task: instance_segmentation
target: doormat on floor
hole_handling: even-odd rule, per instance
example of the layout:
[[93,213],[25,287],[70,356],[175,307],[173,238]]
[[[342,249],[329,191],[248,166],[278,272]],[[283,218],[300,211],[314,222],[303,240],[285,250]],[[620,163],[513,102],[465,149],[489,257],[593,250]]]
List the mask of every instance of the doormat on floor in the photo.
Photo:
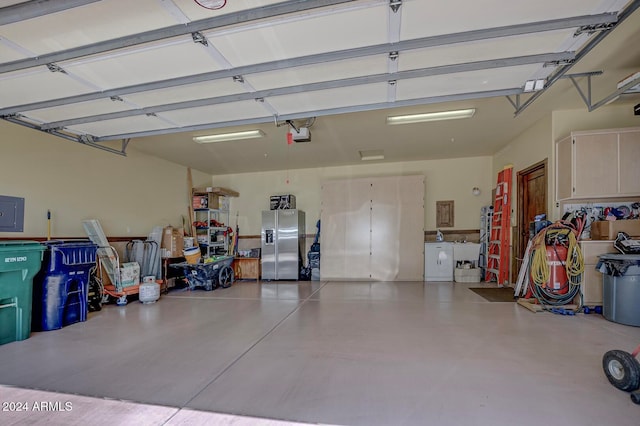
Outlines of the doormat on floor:
[[515,302],[514,295],[514,289],[510,287],[501,287],[503,288],[494,287],[486,288],[483,287],[479,288],[468,288],[485,299],[491,302]]

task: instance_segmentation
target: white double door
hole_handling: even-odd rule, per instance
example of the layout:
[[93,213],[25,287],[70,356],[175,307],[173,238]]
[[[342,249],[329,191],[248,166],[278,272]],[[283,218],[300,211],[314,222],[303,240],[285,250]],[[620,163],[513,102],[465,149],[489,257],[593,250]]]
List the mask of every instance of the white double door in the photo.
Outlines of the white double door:
[[424,176],[414,175],[327,181],[322,186],[321,227],[321,280],[335,280],[423,281],[424,217]]

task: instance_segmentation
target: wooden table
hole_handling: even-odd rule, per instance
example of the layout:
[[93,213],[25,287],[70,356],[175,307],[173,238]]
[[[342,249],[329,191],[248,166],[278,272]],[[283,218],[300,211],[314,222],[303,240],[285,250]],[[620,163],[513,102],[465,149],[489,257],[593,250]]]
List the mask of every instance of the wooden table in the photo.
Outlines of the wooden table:
[[260,280],[261,270],[261,265],[260,258],[240,257],[235,257],[232,266],[235,276],[235,280],[244,279],[254,279],[258,282]]

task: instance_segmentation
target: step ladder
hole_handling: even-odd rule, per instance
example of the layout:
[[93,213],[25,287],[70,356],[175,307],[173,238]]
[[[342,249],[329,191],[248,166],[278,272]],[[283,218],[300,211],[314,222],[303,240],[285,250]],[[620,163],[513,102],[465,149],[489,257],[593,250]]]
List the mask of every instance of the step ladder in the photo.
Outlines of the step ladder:
[[491,228],[488,249],[487,269],[485,275],[485,281],[496,281],[499,286],[509,286],[509,275],[511,212],[511,208],[512,166],[508,166],[498,173],[496,190]]

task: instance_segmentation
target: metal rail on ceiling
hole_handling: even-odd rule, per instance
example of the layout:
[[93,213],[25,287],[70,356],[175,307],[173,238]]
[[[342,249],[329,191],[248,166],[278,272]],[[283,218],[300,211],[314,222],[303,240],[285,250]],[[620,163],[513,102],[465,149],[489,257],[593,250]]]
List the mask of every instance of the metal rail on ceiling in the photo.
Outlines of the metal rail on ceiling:
[[57,121],[40,125],[43,130],[62,128],[75,125],[107,120],[199,107],[249,100],[255,100],[269,97],[363,85],[448,74],[533,64],[556,60],[570,60],[576,55],[572,52],[563,52],[561,53],[551,53],[509,58],[505,58],[426,68],[414,70],[402,71],[393,74],[386,73],[290,86],[202,99],[179,102],[137,109],[100,114]]
[[[577,52],[575,60],[570,63],[561,66],[551,74],[542,90],[535,92],[524,102],[516,108],[514,116],[517,116],[529,106],[552,86],[556,82],[560,79],[578,62],[590,52],[613,30],[632,15],[640,6],[640,0],[633,0],[624,10],[619,13],[617,23],[614,25],[604,28],[591,39]],[[513,106],[513,102],[510,98],[509,100]]]
[[264,72],[280,70],[290,68],[383,54],[475,41],[570,28],[601,23],[617,22],[616,14],[609,13],[601,14],[551,20],[463,32],[368,46],[310,55],[293,58],[237,67],[227,70],[222,70],[151,82],[60,98],[1,108],[0,115],[8,115],[37,109],[41,109],[101,99],[106,99],[117,96],[186,85]]

